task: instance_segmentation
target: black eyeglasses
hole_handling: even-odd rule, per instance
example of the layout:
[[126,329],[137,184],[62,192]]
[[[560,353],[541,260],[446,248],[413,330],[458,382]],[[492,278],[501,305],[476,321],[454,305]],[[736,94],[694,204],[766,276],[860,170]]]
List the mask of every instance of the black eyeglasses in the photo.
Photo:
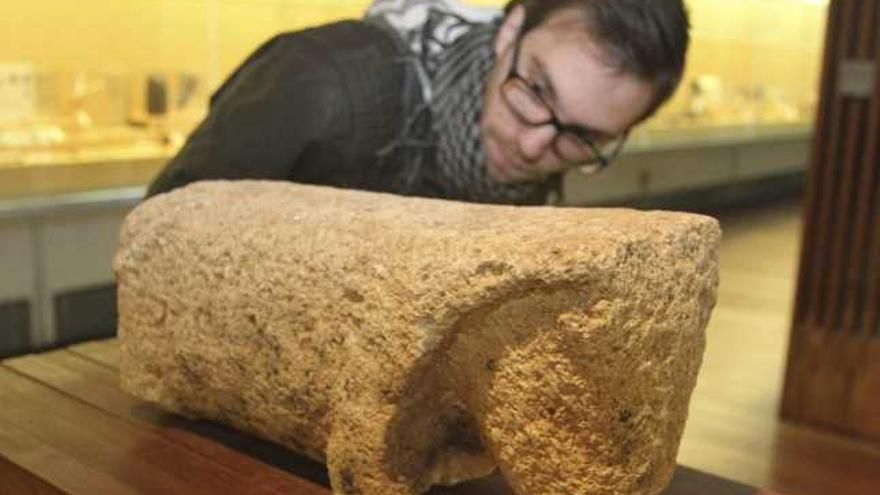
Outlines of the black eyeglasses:
[[543,91],[541,87],[525,79],[517,70],[521,41],[519,36],[514,47],[514,52],[509,73],[501,87],[502,94],[510,107],[520,120],[531,126],[539,126],[550,125],[554,127],[556,134],[554,145],[558,154],[564,159],[578,166],[579,170],[586,174],[596,173],[608,167],[619,154],[628,136],[628,131],[614,139],[598,143],[589,136],[590,132],[581,126],[561,123],[552,108],[542,96]]

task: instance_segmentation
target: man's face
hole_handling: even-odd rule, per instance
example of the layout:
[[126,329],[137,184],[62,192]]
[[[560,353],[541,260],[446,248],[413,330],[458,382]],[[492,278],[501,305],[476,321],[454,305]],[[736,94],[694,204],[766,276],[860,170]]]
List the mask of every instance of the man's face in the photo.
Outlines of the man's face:
[[[548,122],[554,115],[559,122],[586,130],[592,141],[598,144],[615,139],[633,126],[650,106],[654,87],[632,75],[617,71],[607,63],[602,47],[594,43],[587,34],[581,13],[566,8],[554,13],[541,25],[532,29],[520,39],[518,34],[522,16],[521,6],[507,17],[495,43],[497,60],[485,87],[483,110],[481,117],[481,139],[488,158],[487,166],[490,177],[498,182],[507,183],[540,179],[574,165],[571,157],[583,156],[584,150],[575,148],[569,139],[558,139],[557,129]],[[526,122],[511,103],[518,93],[501,90],[510,72],[515,44],[520,43],[516,71],[538,94],[548,110],[546,117],[532,121],[545,123],[536,125]]]

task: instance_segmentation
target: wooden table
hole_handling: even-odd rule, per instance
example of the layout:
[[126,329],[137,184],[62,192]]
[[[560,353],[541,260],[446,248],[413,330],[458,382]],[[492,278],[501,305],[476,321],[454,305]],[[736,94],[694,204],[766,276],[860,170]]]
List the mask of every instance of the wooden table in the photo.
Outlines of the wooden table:
[[[125,494],[189,495],[204,494],[271,494],[330,495],[325,468],[279,447],[216,424],[186,420],[124,394],[117,385],[118,348],[114,339],[77,345],[59,350],[0,361],[0,495],[37,494],[74,494],[78,495]],[[665,495],[771,495],[770,491],[763,491],[680,466]],[[431,495],[509,495],[513,493],[498,476],[489,479],[430,491]]]

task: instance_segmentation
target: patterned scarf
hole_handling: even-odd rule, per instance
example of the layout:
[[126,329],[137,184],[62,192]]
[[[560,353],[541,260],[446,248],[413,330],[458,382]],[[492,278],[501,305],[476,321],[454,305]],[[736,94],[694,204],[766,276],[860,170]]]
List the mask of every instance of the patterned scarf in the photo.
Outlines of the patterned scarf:
[[488,175],[486,154],[482,146],[479,127],[485,83],[495,62],[493,43],[500,21],[474,22],[455,12],[430,6],[420,24],[405,28],[391,23],[387,14],[383,19],[386,29],[390,24],[397,35],[402,37],[415,55],[411,60],[421,83],[423,102],[414,108],[398,138],[379,154],[405,160],[397,187],[409,193],[475,202],[515,204],[544,204],[550,191],[559,189],[559,177],[555,176],[541,182],[497,183]]

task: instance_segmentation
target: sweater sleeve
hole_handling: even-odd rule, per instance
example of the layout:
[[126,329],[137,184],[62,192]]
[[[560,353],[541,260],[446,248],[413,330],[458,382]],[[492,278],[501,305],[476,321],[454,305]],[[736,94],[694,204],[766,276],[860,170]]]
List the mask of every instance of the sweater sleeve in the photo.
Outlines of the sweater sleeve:
[[340,125],[347,123],[345,102],[346,97],[338,72],[309,31],[278,35],[261,46],[234,72],[212,96],[208,115],[193,132],[177,155],[171,159],[149,187],[147,196],[159,194],[195,181],[213,179],[289,179],[295,176],[297,166],[302,156],[332,130],[341,132]]

